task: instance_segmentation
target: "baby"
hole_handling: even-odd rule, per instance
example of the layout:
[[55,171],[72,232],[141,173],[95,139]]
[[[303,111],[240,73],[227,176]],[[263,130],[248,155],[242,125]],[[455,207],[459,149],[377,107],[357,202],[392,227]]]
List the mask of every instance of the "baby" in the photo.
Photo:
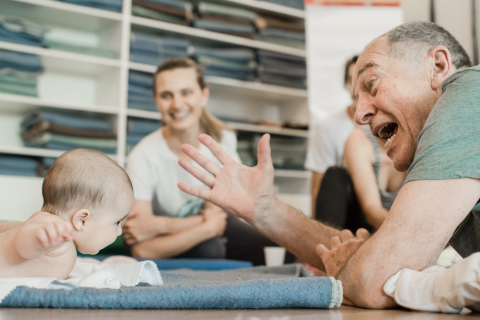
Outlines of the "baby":
[[76,262],[77,250],[84,254],[95,254],[103,248],[114,242],[117,237],[122,234],[121,223],[132,209],[134,200],[132,184],[126,172],[117,164],[101,152],[87,149],[75,149],[65,153],[56,160],[46,174],[42,189],[44,200],[42,211],[34,214],[25,222],[11,222],[1,226],[0,235],[0,277],[50,277],[67,279]]

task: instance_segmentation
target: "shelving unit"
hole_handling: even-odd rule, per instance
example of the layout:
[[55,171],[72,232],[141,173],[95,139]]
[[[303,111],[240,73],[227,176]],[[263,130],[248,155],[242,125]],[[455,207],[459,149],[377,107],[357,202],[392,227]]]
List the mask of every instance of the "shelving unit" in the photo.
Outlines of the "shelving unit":
[[[109,156],[123,166],[126,160],[126,125],[128,117],[159,120],[161,115],[157,112],[132,109],[127,108],[128,73],[132,70],[150,73],[155,72],[156,66],[129,62],[130,30],[139,30],[154,34],[166,34],[196,40],[209,41],[213,43],[268,50],[305,58],[305,50],[169,23],[131,15],[131,0],[124,0],[123,13],[118,13],[50,0],[2,0],[2,14],[16,16],[49,26],[56,26],[78,30],[94,35],[117,55],[117,59],[105,58],[64,51],[29,46],[0,41],[0,49],[33,54],[41,57],[46,72],[39,78],[39,98],[0,93],[0,153],[38,157],[59,157],[63,151],[24,147],[19,135],[19,123],[26,114],[39,107],[99,113],[111,118],[117,128],[117,154]],[[214,114],[229,118],[241,118],[246,116],[273,121],[308,122],[307,94],[305,90],[211,76],[205,79],[211,92],[207,108]],[[304,19],[303,11],[256,0],[213,0],[243,7],[300,21]],[[275,179],[281,185],[289,185],[287,194],[297,193],[303,197],[308,194],[309,172],[290,170],[275,170]],[[299,137],[308,137],[308,131],[256,125],[237,122],[227,122],[235,130]],[[38,187],[42,179],[10,176],[0,176],[0,190],[10,190],[2,187],[6,184],[15,185],[14,190],[33,190],[32,181]],[[0,215],[0,220],[15,219],[16,215],[27,210],[31,213],[32,203],[22,203],[6,201],[2,207],[8,216]]]

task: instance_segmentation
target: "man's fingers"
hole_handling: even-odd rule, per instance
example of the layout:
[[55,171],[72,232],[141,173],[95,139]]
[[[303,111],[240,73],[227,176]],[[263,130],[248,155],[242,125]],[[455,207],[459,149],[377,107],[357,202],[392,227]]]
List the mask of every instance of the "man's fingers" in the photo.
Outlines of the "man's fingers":
[[257,150],[258,158],[258,165],[263,169],[272,168],[273,166],[271,156],[270,139],[270,135],[268,134],[264,134],[266,135],[263,135],[259,142]]
[[199,141],[207,147],[224,166],[227,162],[235,161],[214,139],[209,136],[205,134],[201,134],[199,137]]
[[340,232],[340,238],[342,242],[344,242],[351,239],[354,239],[355,237],[351,231],[347,229],[345,229]]
[[342,242],[341,241],[339,237],[337,236],[335,236],[330,239],[331,248],[333,249],[336,248],[341,245]]
[[205,200],[210,201],[211,191],[193,187],[183,182],[181,182],[177,184],[180,189],[186,193],[201,198]]
[[356,237],[359,239],[364,239],[362,240],[366,241],[370,238],[370,234],[366,229],[362,228],[359,228],[356,233]]
[[179,164],[187,171],[210,188],[212,188],[214,184],[215,180],[215,177],[202,170],[201,170],[194,166],[188,161],[184,159],[180,158],[179,160]]
[[207,171],[216,176],[221,169],[221,168],[207,157],[191,146],[192,145],[185,144],[181,146],[181,150],[187,155],[189,156]]
[[316,246],[316,252],[320,257],[323,261],[323,256],[326,254],[328,254],[330,250],[326,248],[323,244],[320,244]]

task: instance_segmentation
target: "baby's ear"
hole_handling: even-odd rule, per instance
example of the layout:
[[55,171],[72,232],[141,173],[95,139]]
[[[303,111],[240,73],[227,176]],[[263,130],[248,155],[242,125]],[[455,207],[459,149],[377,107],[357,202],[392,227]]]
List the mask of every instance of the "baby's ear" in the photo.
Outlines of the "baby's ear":
[[82,231],[87,221],[91,218],[91,214],[89,210],[85,209],[81,209],[77,211],[72,215],[71,221],[73,228],[77,231]]

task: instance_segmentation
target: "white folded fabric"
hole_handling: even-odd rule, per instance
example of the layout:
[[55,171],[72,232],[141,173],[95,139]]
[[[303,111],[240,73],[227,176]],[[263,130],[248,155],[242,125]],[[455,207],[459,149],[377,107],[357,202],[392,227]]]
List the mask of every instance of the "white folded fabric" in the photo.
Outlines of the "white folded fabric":
[[459,261],[449,268],[438,266],[432,266],[421,271],[417,271],[409,269],[402,269],[388,280],[384,286],[384,292],[393,298],[399,305],[409,309],[434,312],[453,313],[460,313],[464,307],[474,311],[480,311],[480,252],[472,255],[465,259]]
[[108,258],[101,262],[95,259],[89,258],[78,258],[74,267],[67,280],[52,278],[37,278],[33,277],[19,278],[0,278],[0,302],[16,288],[22,286],[41,289],[71,289],[79,287],[106,288],[117,289],[121,287],[130,287],[140,285],[145,285],[156,286],[163,285],[163,281],[160,273],[155,263],[150,260],[139,262],[132,258],[120,256],[114,256]]

